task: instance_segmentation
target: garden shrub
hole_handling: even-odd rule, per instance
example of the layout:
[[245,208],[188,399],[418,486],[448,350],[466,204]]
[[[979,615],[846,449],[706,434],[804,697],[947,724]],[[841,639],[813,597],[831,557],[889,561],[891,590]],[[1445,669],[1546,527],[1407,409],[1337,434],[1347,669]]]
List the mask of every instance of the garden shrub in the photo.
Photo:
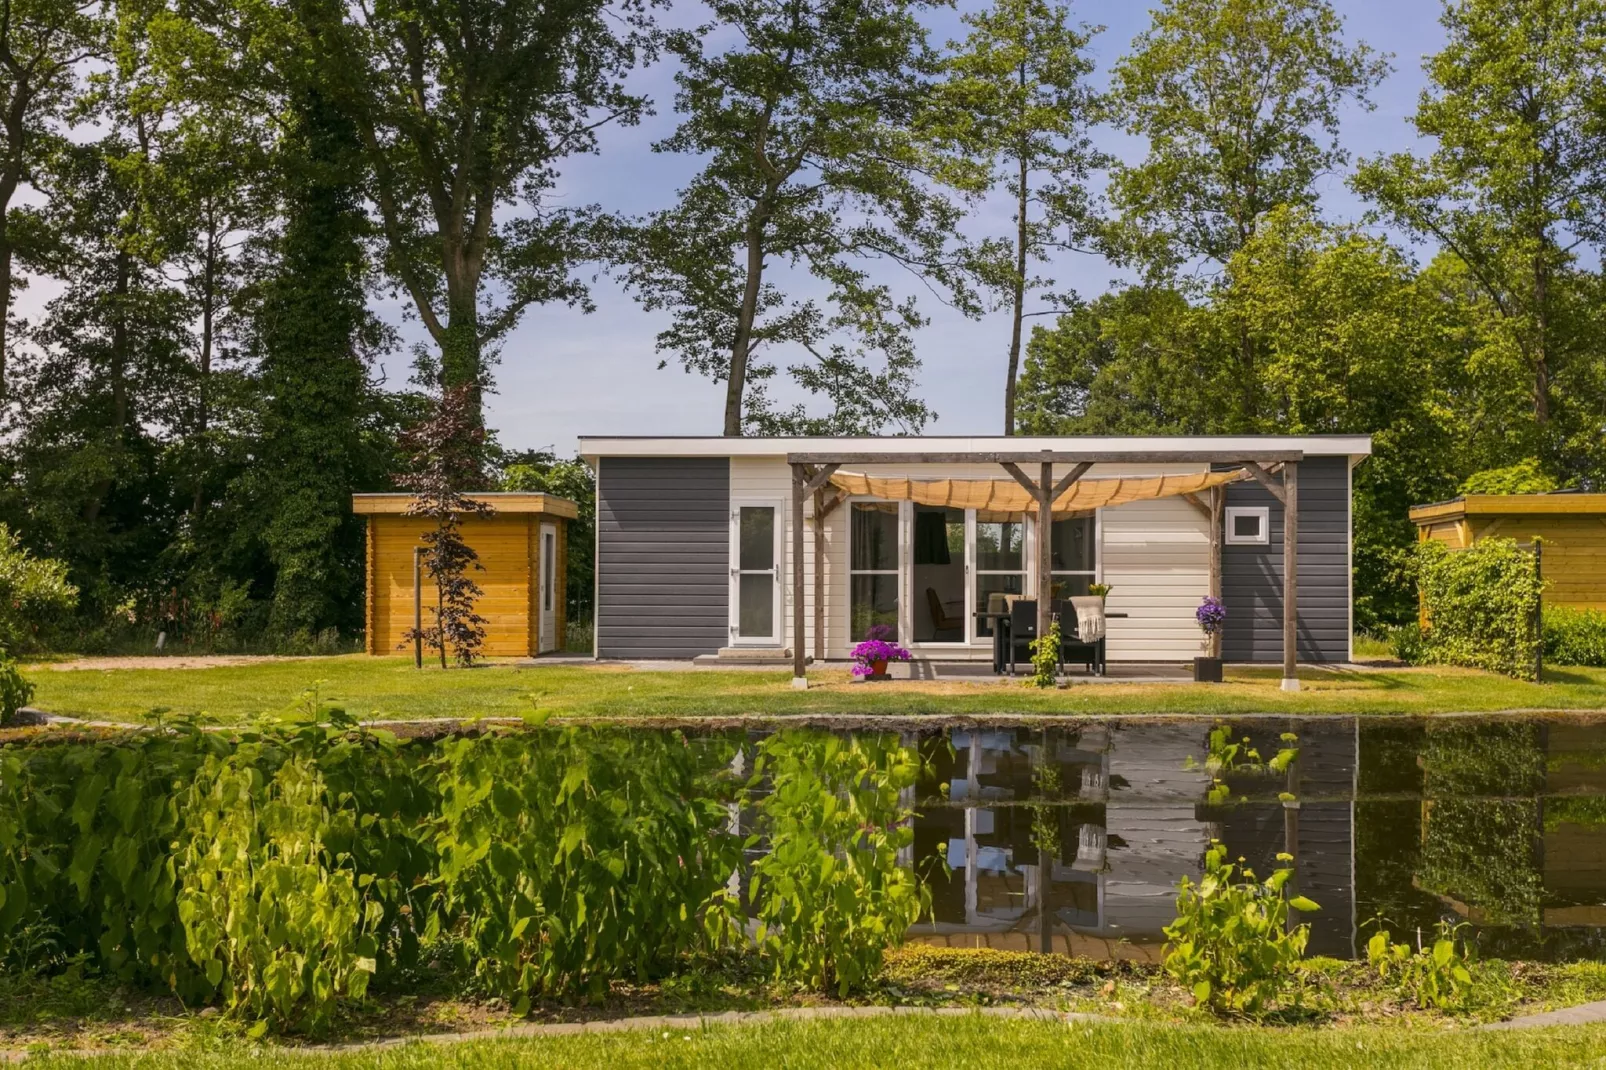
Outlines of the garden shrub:
[[[1205,854],[1205,873],[1197,885],[1185,876],[1180,883],[1176,919],[1164,930],[1167,942],[1163,963],[1165,971],[1190,991],[1198,1003],[1219,1013],[1257,1015],[1300,981],[1300,965],[1309,937],[1309,925],[1288,926],[1289,908],[1309,912],[1320,908],[1302,896],[1285,897],[1284,887],[1294,871],[1280,867],[1265,881],[1257,881],[1253,872],[1226,861],[1226,847],[1214,840]],[[1291,862],[1291,855],[1278,854],[1278,861]]]
[[[136,988],[176,993],[190,1005],[213,1002],[265,1028],[320,1030],[346,1001],[449,952],[489,990],[522,1009],[537,996],[597,995],[616,979],[655,980],[702,953],[749,940],[744,909],[760,924],[754,943],[779,980],[847,990],[865,982],[931,900],[899,855],[913,842],[903,793],[917,781],[918,757],[891,736],[845,739],[818,732],[781,732],[759,743],[751,775],[739,774],[747,736],[574,729],[479,733],[412,742],[362,728],[312,696],[279,719],[237,731],[207,732],[191,719],[105,736],[38,735],[0,747],[0,963],[71,963]],[[745,905],[738,893],[745,859],[760,849]]]
[[1543,638],[1544,660],[1549,663],[1564,665],[1606,667],[1606,612],[1562,606],[1546,606],[1543,613]]
[[68,581],[67,565],[55,559],[35,557],[22,547],[19,537],[0,522],[0,647],[11,653],[30,649],[38,644],[40,634],[77,606],[78,589]]
[[1536,572],[1533,553],[1519,549],[1514,539],[1491,538],[1478,541],[1468,548],[1453,551],[1437,541],[1420,542],[1415,560],[1415,570],[1426,621],[1419,660],[1429,663],[1459,665],[1489,670],[1521,679],[1534,680],[1540,644],[1538,616],[1542,583]]
[[1475,989],[1472,971],[1475,961],[1473,946],[1463,935],[1464,924],[1453,926],[1441,919],[1431,945],[1420,945],[1413,951],[1408,944],[1392,943],[1390,932],[1380,927],[1367,943],[1367,960],[1383,981],[1392,981],[1402,998],[1414,1002],[1420,1009],[1467,1010],[1472,1005]]
[[759,746],[753,787],[768,778],[768,791],[756,804],[758,834],[748,844],[767,848],[752,868],[751,907],[760,924],[756,939],[778,978],[844,994],[870,980],[880,968],[885,950],[902,942],[907,929],[931,907],[930,892],[897,857],[913,843],[912,810],[903,803],[903,792],[917,783],[919,757],[891,736],[870,735],[847,738],[818,732],[783,731],[767,737]]
[[14,660],[0,653],[0,727],[15,721],[18,712],[32,700],[34,688],[21,674]]
[[436,763],[441,807],[436,834],[446,917],[463,919],[463,948],[473,969],[489,989],[522,1008],[535,996],[600,993],[615,976],[645,981],[662,974],[681,954],[723,941],[733,923],[734,902],[726,893],[726,882],[741,864],[741,841],[729,828],[736,786],[728,772],[737,744],[726,736],[691,740],[680,734],[604,732],[568,729],[551,733],[459,738],[442,742]]

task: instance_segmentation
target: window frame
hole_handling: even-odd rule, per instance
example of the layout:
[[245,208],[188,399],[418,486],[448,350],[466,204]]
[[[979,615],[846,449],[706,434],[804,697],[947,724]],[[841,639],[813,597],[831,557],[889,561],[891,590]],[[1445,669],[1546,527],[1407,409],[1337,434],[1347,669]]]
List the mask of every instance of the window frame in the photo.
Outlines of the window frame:
[[[897,601],[897,628],[899,645],[910,646],[904,640],[912,622],[906,622],[907,599],[905,589],[911,566],[906,559],[909,535],[905,528],[911,521],[910,503],[900,500],[879,498],[872,495],[856,495],[848,497],[841,507],[846,516],[845,549],[847,584],[843,599],[845,613],[844,634],[849,650],[861,641],[853,637],[853,580],[859,576],[894,576]],[[895,549],[895,567],[891,569],[857,569],[853,568],[854,506],[859,504],[892,505],[896,508],[897,545]]]
[[[1270,544],[1270,506],[1227,506],[1224,511],[1224,523],[1223,542],[1227,545],[1256,545],[1265,546]],[[1235,533],[1235,520],[1242,516],[1258,517],[1260,524],[1258,537],[1248,537],[1240,536]]]

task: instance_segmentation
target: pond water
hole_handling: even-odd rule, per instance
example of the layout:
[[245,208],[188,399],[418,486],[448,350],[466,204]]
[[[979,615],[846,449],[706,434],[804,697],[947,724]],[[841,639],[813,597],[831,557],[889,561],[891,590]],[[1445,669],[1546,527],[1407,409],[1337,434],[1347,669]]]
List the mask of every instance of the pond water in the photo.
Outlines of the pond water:
[[[946,945],[1157,959],[1181,877],[1199,875],[1206,846],[1215,838],[1263,877],[1276,867],[1278,853],[1292,854],[1296,888],[1322,907],[1311,917],[1310,953],[1349,957],[1361,953],[1379,915],[1399,937],[1442,919],[1471,923],[1484,954],[1552,960],[1606,955],[1606,721],[1571,719],[1433,719],[1246,718],[1210,744],[1215,722],[1118,720],[1053,727],[948,728],[898,733],[898,741],[924,759],[922,780],[905,798],[915,810],[914,841],[904,858],[932,888],[934,916],[917,924],[911,938]],[[1247,738],[1262,760],[1224,756],[1220,742]],[[1267,764],[1283,748],[1297,749],[1281,771]]]

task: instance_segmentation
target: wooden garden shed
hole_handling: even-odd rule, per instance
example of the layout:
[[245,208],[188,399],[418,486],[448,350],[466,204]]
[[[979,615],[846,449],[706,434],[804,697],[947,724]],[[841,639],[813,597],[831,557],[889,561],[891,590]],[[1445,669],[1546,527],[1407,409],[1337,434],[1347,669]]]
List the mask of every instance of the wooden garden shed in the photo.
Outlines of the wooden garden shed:
[[1564,492],[1506,495],[1468,495],[1445,502],[1415,506],[1408,513],[1418,527],[1420,541],[1435,540],[1459,550],[1490,536],[1515,538],[1524,544],[1540,537],[1543,544],[1543,571],[1547,582],[1545,597],[1546,603],[1606,610],[1606,494]]
[[[490,516],[466,516],[461,523],[464,540],[476,551],[483,569],[472,576],[483,592],[476,611],[487,620],[484,653],[491,656],[530,656],[562,649],[565,626],[565,589],[568,523],[578,515],[575,502],[543,493],[488,492],[472,495],[495,510]],[[424,532],[434,524],[428,518],[405,515],[413,497],[404,493],[354,494],[353,511],[367,518],[366,553],[366,650],[371,655],[397,654],[414,622],[416,608],[421,610],[426,627],[435,602],[434,589],[426,574],[421,577],[415,603],[415,555]]]

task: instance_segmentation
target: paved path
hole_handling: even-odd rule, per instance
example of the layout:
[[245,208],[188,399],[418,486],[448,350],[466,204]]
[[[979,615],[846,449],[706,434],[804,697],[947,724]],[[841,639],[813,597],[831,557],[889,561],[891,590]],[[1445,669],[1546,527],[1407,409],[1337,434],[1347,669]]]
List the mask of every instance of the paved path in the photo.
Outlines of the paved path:
[[1564,1025],[1577,1025],[1606,1022],[1606,1001],[1597,1001],[1548,1012],[1523,1016],[1500,1022],[1490,1023],[1480,1027],[1489,1030],[1505,1030]]

